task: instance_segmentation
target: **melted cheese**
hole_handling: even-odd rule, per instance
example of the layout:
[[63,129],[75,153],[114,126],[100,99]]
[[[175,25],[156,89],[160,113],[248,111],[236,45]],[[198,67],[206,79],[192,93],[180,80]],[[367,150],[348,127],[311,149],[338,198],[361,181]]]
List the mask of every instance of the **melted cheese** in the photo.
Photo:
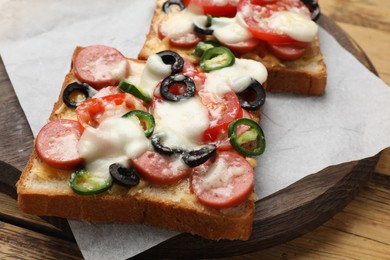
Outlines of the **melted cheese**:
[[225,93],[229,92],[231,89],[228,83],[226,78],[222,75],[220,75],[217,73],[213,74],[209,73],[204,84],[204,90],[210,93],[212,93],[221,98],[223,97]]
[[176,38],[185,35],[185,34],[193,32],[193,27],[192,20],[195,15],[195,13],[186,10],[185,8],[183,11],[175,13],[169,13],[167,19],[162,21],[160,25],[161,27],[160,29],[163,35],[170,38]]
[[166,101],[162,102],[156,102],[154,112],[156,122],[155,133],[163,133],[163,144],[170,147],[181,147],[190,150],[199,147],[201,135],[208,128],[209,124],[208,110],[196,96],[187,100],[182,100],[178,102],[170,102]]
[[314,38],[317,33],[318,27],[316,23],[312,21],[309,17],[299,12],[287,11],[277,12],[270,17],[266,19],[261,20],[260,24],[267,24],[269,28],[273,29],[276,33],[281,34],[285,34],[298,41],[307,42],[311,42]]
[[238,15],[234,18],[225,18],[223,17],[219,18],[217,17],[212,19],[212,24],[211,28],[214,30],[213,35],[220,41],[227,44],[232,44],[247,40],[253,37],[252,35],[247,29],[240,21]]
[[86,162],[86,167],[94,176],[103,177],[109,174],[109,166],[114,163],[119,163],[127,167],[129,159],[138,157],[148,149],[149,149],[149,140],[145,137],[143,128],[141,126],[139,121],[135,118],[121,118],[114,117],[104,120],[97,128],[89,127],[86,128],[83,133],[78,144],[78,149],[80,156],[84,158]]
[[155,89],[159,81],[171,74],[171,65],[168,65],[163,62],[160,56],[153,54],[147,59],[146,65],[142,64],[136,64],[131,67],[132,71],[132,75],[127,78],[130,82],[138,87],[142,88],[149,96],[152,96]]
[[266,69],[263,64],[255,60],[243,59],[236,58],[233,66],[227,67],[217,70],[210,72],[211,75],[218,75],[226,79],[229,85],[230,85],[234,92],[238,93],[244,90],[248,86],[251,81],[251,78],[256,79],[258,82],[263,83],[266,81],[268,73]]

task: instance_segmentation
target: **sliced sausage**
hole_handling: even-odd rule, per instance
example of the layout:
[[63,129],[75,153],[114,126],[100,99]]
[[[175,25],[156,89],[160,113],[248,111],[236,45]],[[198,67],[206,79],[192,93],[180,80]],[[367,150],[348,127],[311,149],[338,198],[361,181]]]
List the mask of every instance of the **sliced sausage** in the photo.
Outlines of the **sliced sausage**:
[[79,155],[77,149],[77,144],[81,135],[79,128],[78,122],[74,120],[63,119],[59,119],[47,123],[40,131],[37,136],[35,143],[35,147],[38,155],[44,162],[53,167],[60,169],[74,169],[82,165],[83,160]]
[[172,156],[162,155],[158,153],[150,151],[144,152],[144,154],[137,158],[132,160],[133,165],[139,172],[143,178],[150,182],[163,185],[176,183],[182,179],[186,178],[191,171],[191,169],[182,162],[181,158]]
[[191,176],[191,189],[195,194],[200,202],[205,205],[215,208],[226,208],[235,206],[248,198],[252,193],[254,185],[254,171],[252,166],[247,162],[245,158],[233,152],[219,152],[214,161],[209,161],[202,165],[195,168],[193,173]]
[[116,49],[111,47],[100,45],[95,45],[93,46],[85,47],[77,54],[74,60],[74,71],[77,79],[90,85],[98,89],[108,86],[114,86],[119,84],[120,80],[126,78],[129,72],[129,64],[126,58]]

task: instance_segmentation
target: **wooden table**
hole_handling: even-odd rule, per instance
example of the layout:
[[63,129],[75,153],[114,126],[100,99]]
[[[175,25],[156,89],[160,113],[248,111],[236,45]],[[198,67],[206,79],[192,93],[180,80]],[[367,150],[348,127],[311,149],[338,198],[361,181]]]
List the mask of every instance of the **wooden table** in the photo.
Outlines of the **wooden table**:
[[[390,187],[383,185],[380,180],[368,184],[347,207],[313,231],[289,242],[267,249],[235,258],[233,259],[316,259],[320,258],[329,259],[390,259]],[[0,258],[45,259],[78,259],[82,257],[77,245],[74,241],[65,237],[62,232],[39,218],[23,214],[17,209],[16,202],[0,192]],[[390,1],[370,0],[347,0],[343,1],[331,0],[321,0],[321,6],[324,14],[338,24],[363,50],[374,65],[379,75],[386,83],[390,85],[390,51],[388,47],[390,40]],[[23,137],[23,129],[15,129],[21,136],[18,147],[22,148],[18,151],[13,150],[11,145],[7,145],[7,140],[1,139],[2,145],[6,149],[0,152],[8,156],[8,162],[19,169],[23,168],[25,162],[18,155],[22,153],[27,153],[32,146],[32,140]],[[384,150],[375,171],[390,176],[390,150]],[[11,84],[3,66],[0,66],[0,83],[1,87]],[[14,115],[7,118],[0,118],[2,124],[8,120],[22,120],[23,115],[21,111],[20,118]],[[7,109],[7,103],[1,103],[1,109]],[[1,95],[10,95],[8,92]]]

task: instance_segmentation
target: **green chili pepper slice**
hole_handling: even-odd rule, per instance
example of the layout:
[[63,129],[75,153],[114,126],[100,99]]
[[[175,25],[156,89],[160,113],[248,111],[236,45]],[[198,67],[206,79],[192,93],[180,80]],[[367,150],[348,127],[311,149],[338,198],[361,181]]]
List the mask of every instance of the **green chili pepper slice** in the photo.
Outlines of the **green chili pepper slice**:
[[195,48],[195,55],[199,56],[197,57],[202,57],[202,56],[206,50],[216,47],[218,47],[221,45],[217,42],[213,41],[209,40],[210,41],[205,41],[199,42]]
[[150,137],[152,134],[154,130],[155,126],[155,121],[153,115],[147,112],[140,110],[133,110],[129,112],[122,116],[124,118],[129,118],[134,116],[138,118],[140,120],[141,124],[144,128],[144,132],[146,137]]
[[235,61],[235,57],[234,55],[228,48],[224,47],[215,47],[205,51],[201,58],[200,65],[204,71],[209,72],[215,70],[221,69],[225,67],[228,67],[233,65]]
[[129,93],[138,98],[148,103],[152,100],[152,98],[140,88],[138,87],[126,80],[121,80],[119,84],[119,88],[123,91]]
[[[228,130],[228,135],[230,139],[230,142],[234,149],[239,153],[246,156],[255,156],[260,155],[264,152],[265,148],[265,141],[264,134],[259,124],[252,120],[247,118],[241,118],[234,121],[229,125]],[[249,126],[250,128],[244,132],[239,134],[238,129],[239,126]]]
[[113,183],[113,179],[109,174],[104,178],[97,176],[93,175],[92,173],[88,171],[84,168],[79,168],[72,173],[70,177],[69,182],[70,186],[75,193],[82,195],[92,195],[101,193],[107,190],[111,187]]

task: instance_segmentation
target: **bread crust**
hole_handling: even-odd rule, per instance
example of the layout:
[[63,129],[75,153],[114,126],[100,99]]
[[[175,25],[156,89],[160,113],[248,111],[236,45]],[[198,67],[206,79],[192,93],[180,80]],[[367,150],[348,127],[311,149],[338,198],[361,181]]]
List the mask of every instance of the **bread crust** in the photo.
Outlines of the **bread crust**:
[[[268,76],[265,86],[268,92],[281,93],[292,93],[306,95],[318,96],[324,94],[327,80],[327,71],[323,56],[321,52],[318,37],[308,46],[304,55],[299,59],[291,61],[284,61],[274,56],[267,48],[265,44],[260,45],[258,48],[249,53],[241,54],[235,52],[235,57],[253,59],[259,61],[267,68]],[[138,59],[145,60],[152,54],[164,50],[173,50],[193,63],[199,63],[199,59],[194,54],[194,48],[181,49],[169,45],[168,39],[159,39],[158,34],[158,25],[162,19],[166,16],[162,10],[162,5],[167,0],[157,0],[156,6],[148,34],[141,50],[138,55]],[[216,40],[212,36],[207,36],[206,40]]]
[[[235,240],[245,240],[249,239],[252,229],[254,206],[254,195],[234,208],[220,210],[204,206],[198,202],[189,189],[189,180],[183,181],[176,185],[166,186],[154,186],[143,181],[140,185],[130,189],[114,184],[106,193],[90,196],[82,196],[73,192],[67,183],[71,172],[52,168],[40,160],[34,147],[34,149],[17,185],[18,199],[18,205],[23,212],[40,216],[54,216],[73,219],[79,219],[87,222],[100,223],[109,223],[144,224],[193,234],[214,240],[226,239]],[[74,109],[66,106],[62,100],[62,93],[66,86],[76,80],[72,67],[66,76],[58,100],[54,105],[49,120],[64,118],[74,118],[75,114]],[[73,55],[72,61],[82,48],[77,46]],[[134,63],[144,63],[145,61],[129,59],[130,65]],[[184,191],[182,195],[177,193],[178,188]]]

